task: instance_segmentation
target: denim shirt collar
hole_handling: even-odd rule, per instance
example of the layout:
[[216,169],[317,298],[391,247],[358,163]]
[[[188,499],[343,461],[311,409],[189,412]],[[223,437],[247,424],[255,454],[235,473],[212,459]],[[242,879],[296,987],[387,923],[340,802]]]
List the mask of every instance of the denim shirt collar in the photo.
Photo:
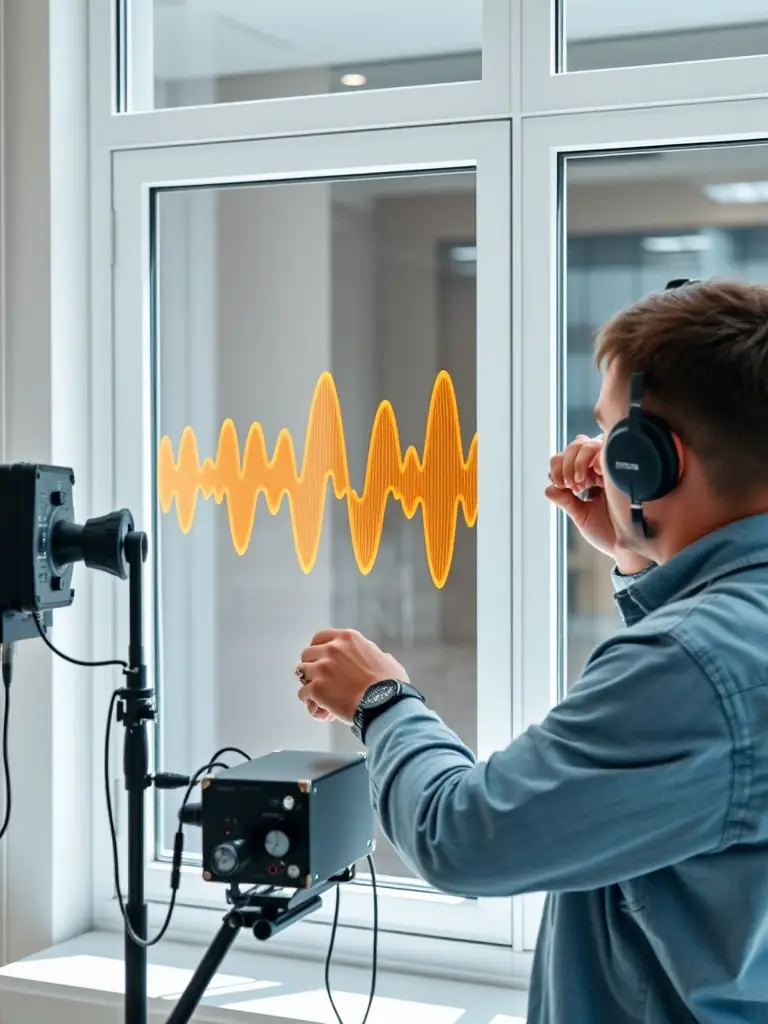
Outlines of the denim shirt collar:
[[697,540],[667,562],[654,568],[652,572],[643,573],[615,596],[621,612],[630,624],[671,601],[686,598],[724,577],[755,565],[768,564],[768,512],[733,522]]

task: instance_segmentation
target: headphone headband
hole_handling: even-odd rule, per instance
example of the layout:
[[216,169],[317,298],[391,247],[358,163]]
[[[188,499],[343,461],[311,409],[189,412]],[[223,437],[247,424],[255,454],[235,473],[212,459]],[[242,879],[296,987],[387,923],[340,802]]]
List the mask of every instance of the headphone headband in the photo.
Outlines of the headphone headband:
[[636,372],[631,375],[630,386],[630,395],[629,418],[633,424],[640,419],[642,415],[642,409],[643,397],[646,385],[646,373],[642,372]]
[[685,286],[701,283],[701,279],[694,279],[680,278],[678,279],[674,279],[668,282],[664,290],[676,289]]

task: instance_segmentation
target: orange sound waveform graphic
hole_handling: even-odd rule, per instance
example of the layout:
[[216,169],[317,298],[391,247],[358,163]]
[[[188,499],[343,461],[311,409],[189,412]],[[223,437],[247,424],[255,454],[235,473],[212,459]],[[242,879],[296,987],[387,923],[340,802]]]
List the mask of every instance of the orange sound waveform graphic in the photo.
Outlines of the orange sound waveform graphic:
[[170,438],[163,437],[159,448],[158,485],[161,508],[167,514],[175,498],[178,522],[184,533],[191,531],[198,497],[227,500],[230,532],[237,553],[244,554],[250,543],[259,495],[263,493],[270,513],[277,514],[285,495],[288,499],[296,553],[303,572],[309,573],[316,562],[322,529],[327,483],[331,480],[336,499],[346,498],[352,545],[358,566],[363,575],[372,571],[381,540],[385,510],[390,494],[399,502],[406,517],[412,518],[421,505],[427,560],[432,580],[438,589],[445,584],[452,563],[459,506],[469,527],[475,525],[477,516],[477,434],[473,437],[465,460],[457,402],[451,377],[442,370],[435,381],[429,406],[422,457],[412,445],[402,454],[395,412],[389,401],[379,404],[371,432],[363,490],[359,494],[351,487],[341,408],[334,380],[328,371],[320,375],[311,402],[305,437],[302,465],[298,472],[292,435],[284,429],[279,433],[272,458],[268,456],[262,425],[256,422],[250,426],[242,459],[235,424],[228,418],[221,427],[215,460],[200,461],[196,436],[189,425],[183,431],[176,459]]

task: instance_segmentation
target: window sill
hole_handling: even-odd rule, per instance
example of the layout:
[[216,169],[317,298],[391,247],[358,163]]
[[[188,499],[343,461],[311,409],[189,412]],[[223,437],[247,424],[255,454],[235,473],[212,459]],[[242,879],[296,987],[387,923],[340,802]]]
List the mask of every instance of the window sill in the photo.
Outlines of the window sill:
[[[54,1019],[61,1024],[121,1021],[123,982],[123,936],[106,932],[92,932],[0,969],[0,1019],[23,1020],[28,1024]],[[322,965],[286,956],[254,952],[252,939],[235,943],[195,1018],[203,1024],[235,1024],[245,1012],[255,1024],[290,1024],[295,1021],[332,1024],[335,1020],[324,990]],[[458,981],[441,981],[404,973],[380,971],[375,1005],[369,1024],[395,1020],[400,1024],[455,1024],[465,1016],[478,1024],[524,1024],[526,993],[511,988]],[[151,1024],[165,1020],[202,956],[204,947],[168,942],[150,950],[149,991]],[[343,1020],[362,1020],[371,976],[365,969],[340,965],[332,970],[332,988]],[[51,999],[58,1001],[54,1013]]]
[[[509,946],[430,935],[414,934],[413,927],[395,931],[382,927],[379,934],[378,962],[379,970],[397,975],[415,975],[423,981],[429,976],[440,984],[446,981],[527,991],[533,954],[514,950]],[[288,958],[293,962],[313,962],[321,976],[331,934],[330,921],[321,920],[319,912],[292,926],[289,930],[265,944],[257,943],[245,933],[239,938],[239,949],[267,960]],[[226,908],[223,904],[217,908],[177,904],[165,941],[194,946],[198,951],[207,947],[219,927]],[[348,925],[345,920],[346,900],[337,931],[333,957],[335,966],[356,969],[367,978],[371,961],[371,926]],[[102,932],[122,934],[122,924],[116,900],[107,899],[96,902],[93,929]],[[150,934],[156,934],[165,921],[166,905],[150,901],[148,919]]]

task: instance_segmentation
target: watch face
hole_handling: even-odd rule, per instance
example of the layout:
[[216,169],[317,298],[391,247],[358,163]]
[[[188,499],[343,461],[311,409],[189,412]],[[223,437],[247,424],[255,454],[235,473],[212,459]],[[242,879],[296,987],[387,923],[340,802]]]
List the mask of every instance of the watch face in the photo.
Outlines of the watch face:
[[399,686],[394,680],[377,684],[369,689],[360,702],[360,707],[366,709],[371,709],[380,706],[388,701],[399,692]]

